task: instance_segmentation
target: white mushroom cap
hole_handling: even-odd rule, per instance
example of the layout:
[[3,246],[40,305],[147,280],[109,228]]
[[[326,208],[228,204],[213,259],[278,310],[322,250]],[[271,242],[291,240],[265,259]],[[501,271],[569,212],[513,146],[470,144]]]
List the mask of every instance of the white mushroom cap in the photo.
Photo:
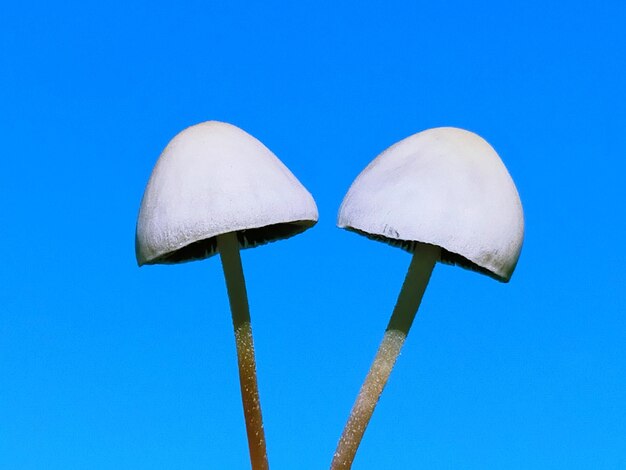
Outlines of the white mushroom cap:
[[175,263],[206,258],[216,253],[216,235],[237,231],[241,248],[245,248],[292,236],[314,226],[318,217],[317,208],[311,195],[277,157],[259,141],[244,131],[230,124],[214,121],[209,121],[185,129],[170,142],[161,155],[154,168],[143,196],[136,229],[136,253],[138,264]]
[[353,183],[344,199],[339,212],[338,226],[412,251],[416,241],[442,247],[441,260],[485,273],[501,281],[508,281],[516,265],[521,249],[524,230],[523,210],[516,188],[506,168],[493,148],[478,135],[461,129],[446,127],[426,130],[404,139],[387,149],[369,164]]

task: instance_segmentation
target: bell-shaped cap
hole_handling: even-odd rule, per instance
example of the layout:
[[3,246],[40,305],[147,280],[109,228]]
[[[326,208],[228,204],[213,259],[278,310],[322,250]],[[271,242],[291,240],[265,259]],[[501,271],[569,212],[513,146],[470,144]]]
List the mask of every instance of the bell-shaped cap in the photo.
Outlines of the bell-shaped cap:
[[478,135],[458,128],[445,127],[426,130],[404,139],[387,149],[369,164],[353,183],[344,199],[339,212],[338,226],[413,251],[416,241],[439,246],[442,250],[441,261],[458,265],[481,272],[504,282],[508,281],[517,263],[523,242],[524,224],[522,206],[515,186],[506,168],[493,148]]
[[136,255],[138,264],[176,263],[206,258],[216,253],[216,235],[236,231],[241,248],[252,247],[279,239],[287,238],[308,229],[316,223],[318,216],[316,205],[311,195],[279,159],[259,141],[244,131],[230,124],[214,121],[209,121],[185,129],[169,143],[156,163],[145,191],[139,213],[136,231]]

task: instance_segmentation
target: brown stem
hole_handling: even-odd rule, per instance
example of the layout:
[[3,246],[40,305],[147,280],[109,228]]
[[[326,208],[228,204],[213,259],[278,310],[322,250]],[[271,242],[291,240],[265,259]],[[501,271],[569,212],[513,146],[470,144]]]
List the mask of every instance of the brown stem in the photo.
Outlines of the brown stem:
[[417,244],[411,263],[391,318],[372,365],[360,390],[347,423],[338,444],[331,466],[331,470],[346,470],[350,469],[365,431],[399,354],[420,304],[423,295],[435,264],[440,256],[440,249],[434,245]]
[[217,236],[217,244],[222,262],[228,293],[233,322],[238,360],[240,383],[252,470],[269,470],[268,462],[256,373],[255,357],[247,294],[236,233],[228,233]]

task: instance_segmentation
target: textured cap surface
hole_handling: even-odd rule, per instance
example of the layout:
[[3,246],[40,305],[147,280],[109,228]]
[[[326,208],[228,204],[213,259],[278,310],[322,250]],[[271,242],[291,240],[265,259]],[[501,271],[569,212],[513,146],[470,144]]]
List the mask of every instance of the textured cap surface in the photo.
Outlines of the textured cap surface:
[[426,130],[405,139],[387,149],[369,164],[353,183],[344,199],[339,212],[337,225],[412,251],[415,241],[442,247],[442,261],[459,265],[482,272],[502,281],[508,281],[516,265],[522,246],[524,227],[522,206],[515,186],[506,168],[493,148],[478,135],[461,129],[447,127]]
[[185,129],[168,144],[155,165],[142,200],[136,231],[136,253],[138,264],[174,263],[206,258],[216,253],[216,235],[237,231],[241,248],[251,247],[297,234],[314,225],[318,217],[316,205],[311,195],[277,157],[258,140],[235,126],[217,121],[209,121]]

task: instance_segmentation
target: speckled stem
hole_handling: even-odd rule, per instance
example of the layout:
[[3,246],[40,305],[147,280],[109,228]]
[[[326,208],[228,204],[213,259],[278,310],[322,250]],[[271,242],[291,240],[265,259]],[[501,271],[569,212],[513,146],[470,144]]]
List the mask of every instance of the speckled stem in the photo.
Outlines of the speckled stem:
[[345,470],[350,469],[365,431],[409,331],[436,262],[440,256],[440,248],[431,245],[418,244],[414,252],[412,260],[391,318],[372,365],[361,388],[337,447],[331,466],[331,470]]
[[217,244],[222,262],[228,293],[233,322],[238,360],[240,383],[252,470],[265,470],[269,469],[256,374],[255,356],[247,295],[236,232],[217,236]]

